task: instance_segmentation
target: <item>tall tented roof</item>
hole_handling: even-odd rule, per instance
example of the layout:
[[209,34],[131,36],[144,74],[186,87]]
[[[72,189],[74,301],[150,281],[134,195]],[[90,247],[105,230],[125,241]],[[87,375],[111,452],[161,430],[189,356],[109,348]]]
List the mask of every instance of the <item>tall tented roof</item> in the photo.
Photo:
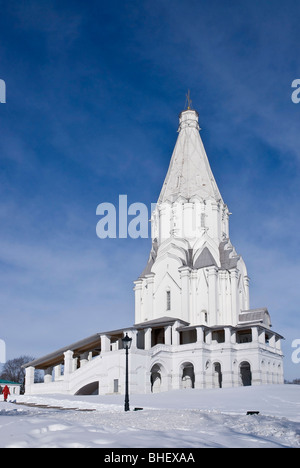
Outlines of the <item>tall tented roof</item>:
[[195,110],[189,109],[181,112],[179,119],[179,133],[170,164],[168,172],[159,197],[158,203],[162,203],[168,201],[173,202],[180,196],[189,199],[197,195],[204,199],[212,198],[219,200],[222,198],[215,180],[199,133],[198,114]]

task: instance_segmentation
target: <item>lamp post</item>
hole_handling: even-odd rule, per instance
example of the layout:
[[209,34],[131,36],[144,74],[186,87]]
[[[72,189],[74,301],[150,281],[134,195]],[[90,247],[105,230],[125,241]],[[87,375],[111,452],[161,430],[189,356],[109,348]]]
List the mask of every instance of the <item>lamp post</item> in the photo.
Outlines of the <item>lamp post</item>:
[[132,340],[132,338],[128,337],[128,336],[127,332],[126,335],[122,340],[124,350],[125,348],[126,354],[126,370],[125,389],[125,407],[124,405],[125,412],[128,411],[130,411],[129,402],[129,388],[128,369],[128,353],[131,346]]

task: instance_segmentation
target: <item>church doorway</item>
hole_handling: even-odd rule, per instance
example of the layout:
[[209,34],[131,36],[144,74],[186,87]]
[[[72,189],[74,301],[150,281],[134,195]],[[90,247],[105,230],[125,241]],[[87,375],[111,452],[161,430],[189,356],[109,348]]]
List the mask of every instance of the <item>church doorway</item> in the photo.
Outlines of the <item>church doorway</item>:
[[252,384],[252,378],[251,367],[249,363],[250,362],[244,361],[240,364],[240,377],[242,386],[251,386]]
[[155,364],[152,368],[151,373],[150,380],[151,378],[151,389],[152,393],[158,393],[161,391],[162,381],[161,367],[159,364]]
[[222,388],[222,378],[221,365],[219,362],[215,362],[213,366],[214,371],[213,378],[213,386],[216,388]]
[[186,389],[195,388],[195,378],[194,367],[192,363],[186,362],[188,363],[184,363],[181,367],[182,371],[181,384],[182,388]]

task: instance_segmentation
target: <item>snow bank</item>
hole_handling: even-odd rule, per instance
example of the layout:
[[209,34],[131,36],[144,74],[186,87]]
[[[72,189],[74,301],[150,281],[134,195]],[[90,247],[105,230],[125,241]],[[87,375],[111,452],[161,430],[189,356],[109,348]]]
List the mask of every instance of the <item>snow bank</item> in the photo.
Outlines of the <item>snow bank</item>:
[[[208,447],[300,447],[300,386],[280,385],[276,386],[248,387],[228,389],[174,391],[160,394],[131,396],[131,410],[135,407],[144,407],[143,411],[124,413],[123,408],[123,396],[118,395],[104,396],[27,396],[17,397],[18,402],[39,404],[65,408],[65,410],[22,406],[18,406],[12,403],[0,403],[0,444],[1,448],[38,447],[59,447],[74,448],[79,447],[126,448],[185,448]],[[256,416],[245,416],[248,410],[257,410],[261,413]],[[96,411],[88,412],[75,410],[70,408]]]

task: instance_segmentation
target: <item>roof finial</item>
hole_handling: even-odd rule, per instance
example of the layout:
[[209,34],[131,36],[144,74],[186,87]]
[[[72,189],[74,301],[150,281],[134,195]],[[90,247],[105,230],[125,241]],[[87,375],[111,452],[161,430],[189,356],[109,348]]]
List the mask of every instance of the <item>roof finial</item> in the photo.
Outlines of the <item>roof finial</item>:
[[190,98],[190,90],[188,90],[188,93],[186,95],[186,101],[185,106],[187,110],[191,110],[192,102]]

